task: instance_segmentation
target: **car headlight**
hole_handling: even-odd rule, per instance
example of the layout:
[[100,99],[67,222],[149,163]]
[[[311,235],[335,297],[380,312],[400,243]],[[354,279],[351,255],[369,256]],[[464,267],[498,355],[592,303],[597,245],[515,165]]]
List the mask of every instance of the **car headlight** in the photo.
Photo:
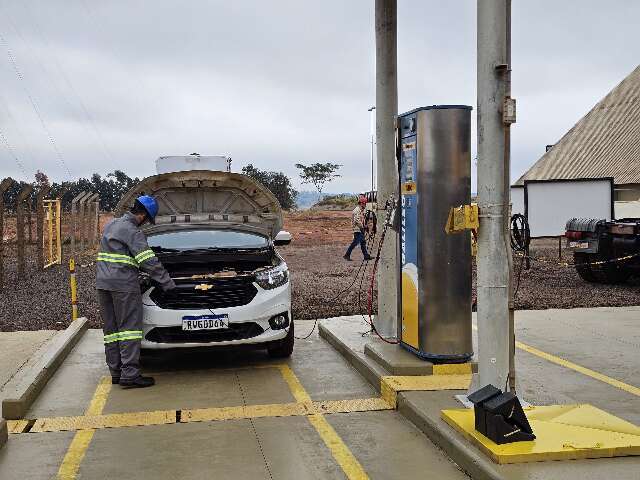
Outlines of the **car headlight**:
[[287,283],[289,277],[287,263],[283,263],[276,267],[256,273],[256,282],[262,289],[271,289],[279,287]]

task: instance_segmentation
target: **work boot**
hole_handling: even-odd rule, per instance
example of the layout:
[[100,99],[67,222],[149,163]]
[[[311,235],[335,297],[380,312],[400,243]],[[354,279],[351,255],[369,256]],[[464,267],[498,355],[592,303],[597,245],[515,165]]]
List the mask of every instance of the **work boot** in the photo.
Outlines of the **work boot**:
[[112,384],[114,385],[119,384],[120,380],[120,377],[118,376],[112,376]]
[[140,376],[135,379],[131,380],[121,379],[119,383],[121,387],[125,389],[134,388],[144,388],[152,386],[156,383],[153,377],[148,377]]
[[369,255],[366,256],[364,258],[365,261],[371,260],[374,258]]
[[348,261],[352,261],[349,255],[345,254],[343,257],[344,259]]

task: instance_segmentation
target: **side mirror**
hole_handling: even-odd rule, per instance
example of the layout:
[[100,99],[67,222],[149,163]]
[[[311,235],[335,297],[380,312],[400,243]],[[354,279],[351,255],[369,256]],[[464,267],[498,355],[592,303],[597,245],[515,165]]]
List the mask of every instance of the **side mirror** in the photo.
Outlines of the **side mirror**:
[[279,246],[288,245],[292,242],[292,237],[291,233],[283,230],[279,232],[276,236],[274,240],[274,245]]

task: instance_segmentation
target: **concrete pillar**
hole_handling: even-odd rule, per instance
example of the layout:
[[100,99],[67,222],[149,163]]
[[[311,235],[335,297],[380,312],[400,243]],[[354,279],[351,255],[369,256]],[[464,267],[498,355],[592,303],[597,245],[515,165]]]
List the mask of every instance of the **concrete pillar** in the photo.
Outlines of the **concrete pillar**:
[[509,95],[509,75],[510,69],[509,48],[510,0],[479,0],[477,4],[477,74],[478,106],[477,110],[478,164],[478,200],[480,215],[477,264],[478,276],[478,290],[477,310],[479,342],[478,347],[479,371],[478,386],[493,385],[504,390],[508,385],[510,340],[509,335],[509,313],[511,277],[510,264],[511,253],[508,228],[509,214],[509,137],[503,114],[504,101]]
[[[397,0],[375,0],[376,67],[376,129],[377,151],[377,198],[378,218],[382,220],[386,217],[385,204],[392,194],[397,201],[398,175],[395,154],[395,124],[397,113]],[[377,330],[383,337],[397,337],[397,295],[398,291],[397,236],[394,231],[388,230],[382,250],[378,268],[378,314],[375,324]]]

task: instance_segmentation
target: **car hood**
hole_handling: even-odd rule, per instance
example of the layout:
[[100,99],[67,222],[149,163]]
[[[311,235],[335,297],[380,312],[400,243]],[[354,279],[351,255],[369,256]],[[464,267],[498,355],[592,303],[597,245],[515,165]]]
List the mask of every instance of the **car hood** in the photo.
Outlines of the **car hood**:
[[282,210],[276,197],[264,186],[248,176],[236,173],[201,170],[168,173],[147,177],[123,196],[116,209],[116,215],[121,215],[133,206],[135,199],[141,195],[152,195],[158,200],[159,209],[155,225],[146,225],[141,228],[147,234],[151,234],[182,229],[203,228],[230,228],[263,234],[273,239],[282,228],[283,220]]

